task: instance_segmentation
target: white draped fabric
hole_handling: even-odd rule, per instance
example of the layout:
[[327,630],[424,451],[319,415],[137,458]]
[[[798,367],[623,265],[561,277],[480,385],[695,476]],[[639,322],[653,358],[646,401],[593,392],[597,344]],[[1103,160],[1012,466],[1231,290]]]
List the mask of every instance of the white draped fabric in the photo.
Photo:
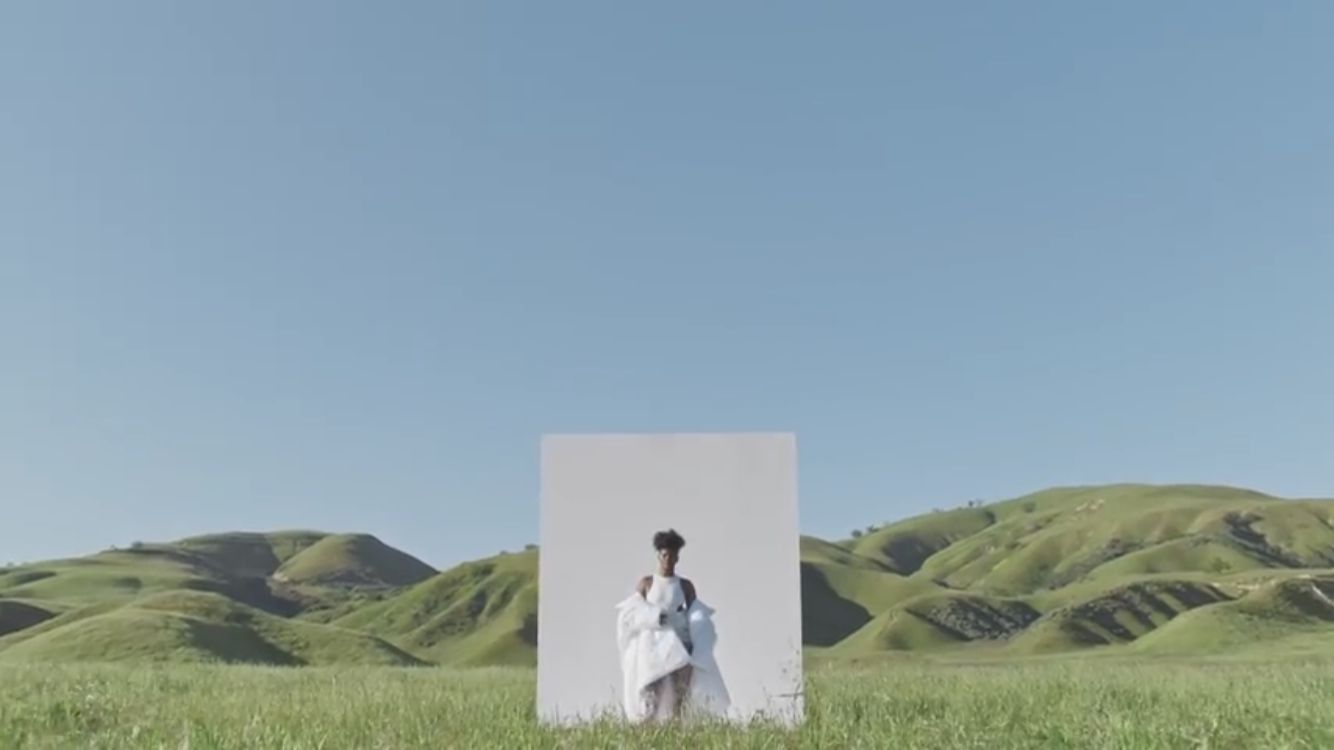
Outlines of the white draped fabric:
[[[689,605],[685,615],[694,652],[688,652],[681,638],[670,624],[659,624],[662,610],[635,592],[617,605],[617,640],[623,676],[623,705],[626,718],[634,722],[670,718],[677,702],[682,700],[682,718],[703,717],[725,717],[731,704],[714,656],[716,637],[712,616],[715,612],[698,600]],[[675,696],[673,680],[665,678],[686,666],[693,667],[687,696]],[[659,680],[660,696],[655,711],[651,691]]]

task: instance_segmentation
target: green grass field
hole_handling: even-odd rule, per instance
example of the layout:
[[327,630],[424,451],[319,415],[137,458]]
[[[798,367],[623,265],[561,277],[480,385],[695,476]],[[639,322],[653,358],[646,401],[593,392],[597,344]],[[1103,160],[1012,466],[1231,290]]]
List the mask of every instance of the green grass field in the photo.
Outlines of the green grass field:
[[869,668],[815,667],[808,676],[808,720],[796,731],[770,727],[630,728],[608,724],[561,730],[538,725],[533,705],[534,673],[527,669],[282,668],[237,666],[0,666],[0,746],[7,748],[459,748],[621,748],[625,747],[830,748],[1334,748],[1334,662],[1160,662],[1063,659],[989,666],[908,661]]

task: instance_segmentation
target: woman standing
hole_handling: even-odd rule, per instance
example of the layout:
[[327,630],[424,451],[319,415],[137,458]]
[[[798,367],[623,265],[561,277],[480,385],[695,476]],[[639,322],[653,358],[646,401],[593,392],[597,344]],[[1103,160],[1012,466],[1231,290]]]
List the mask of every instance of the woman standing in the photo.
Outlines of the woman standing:
[[[641,579],[636,590],[645,601],[659,610],[658,624],[674,633],[688,654],[693,654],[693,639],[691,635],[688,611],[696,599],[695,585],[688,579],[677,577],[675,571],[685,540],[673,529],[654,534],[653,545],[657,553],[657,572]],[[687,664],[651,685],[654,707],[665,700],[669,702],[670,716],[679,717],[681,705],[689,691],[693,666]]]
[[633,721],[678,719],[690,715],[722,717],[727,714],[730,700],[714,657],[717,634],[712,621],[713,610],[698,600],[694,583],[675,574],[684,540],[674,529],[655,533],[652,543],[657,554],[657,572],[639,580],[631,594],[617,606],[617,638],[623,677],[623,704],[626,716]]

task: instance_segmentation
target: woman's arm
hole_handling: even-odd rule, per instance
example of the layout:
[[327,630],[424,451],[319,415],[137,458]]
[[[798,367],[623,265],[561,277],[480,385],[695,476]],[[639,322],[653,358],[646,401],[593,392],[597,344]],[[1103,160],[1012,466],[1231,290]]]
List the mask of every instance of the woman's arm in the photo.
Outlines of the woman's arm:
[[[647,594],[650,588],[652,581],[652,576],[644,576],[636,586],[636,592],[640,595],[643,600],[647,601]],[[659,611],[657,621],[658,626],[666,625],[667,615],[665,612]]]

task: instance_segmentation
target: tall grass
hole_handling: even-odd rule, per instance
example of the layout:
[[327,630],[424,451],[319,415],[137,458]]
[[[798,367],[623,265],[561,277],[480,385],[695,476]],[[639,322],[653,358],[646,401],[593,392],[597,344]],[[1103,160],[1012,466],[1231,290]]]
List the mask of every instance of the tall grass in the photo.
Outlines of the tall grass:
[[0,667],[0,747],[9,748],[437,748],[620,748],[624,747],[701,748],[844,748],[1334,748],[1334,664],[1169,664],[1092,661],[978,666],[909,663],[873,669],[821,668],[809,674],[807,722],[793,732],[774,727],[627,728],[608,724],[561,730],[537,725],[533,703],[534,680],[532,671],[369,668],[142,667],[17,665]]

